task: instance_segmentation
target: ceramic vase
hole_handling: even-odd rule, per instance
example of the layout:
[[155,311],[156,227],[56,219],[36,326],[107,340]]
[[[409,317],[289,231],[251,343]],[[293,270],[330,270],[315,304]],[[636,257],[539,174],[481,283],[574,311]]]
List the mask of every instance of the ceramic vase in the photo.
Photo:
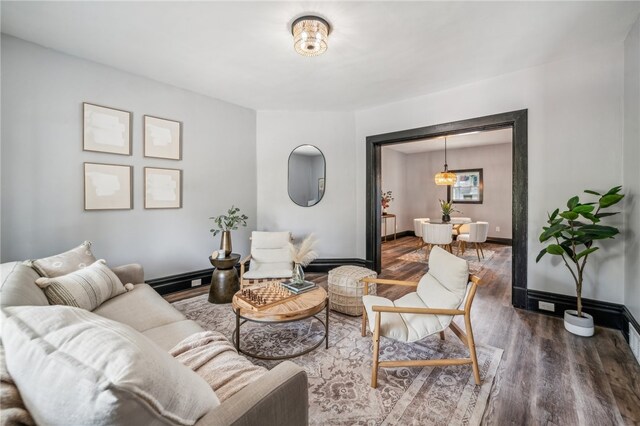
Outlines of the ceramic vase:
[[442,222],[447,223],[449,223],[451,219],[450,217],[451,216],[447,214],[443,214],[442,217]]
[[224,251],[225,258],[226,257],[227,257],[231,254],[232,250],[232,246],[231,235],[230,231],[223,231],[222,234],[220,246],[220,250]]

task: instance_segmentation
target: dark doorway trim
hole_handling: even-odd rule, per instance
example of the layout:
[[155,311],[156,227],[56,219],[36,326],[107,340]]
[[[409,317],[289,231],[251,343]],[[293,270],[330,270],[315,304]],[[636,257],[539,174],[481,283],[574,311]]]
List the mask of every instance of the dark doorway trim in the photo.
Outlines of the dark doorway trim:
[[528,155],[527,142],[528,111],[526,109],[453,122],[366,137],[366,180],[367,202],[366,223],[366,258],[377,272],[381,272],[381,248],[378,241],[381,234],[381,146],[390,145],[447,135],[459,134],[474,131],[492,130],[508,127],[512,127],[512,164],[513,170],[512,201],[512,229],[513,251],[512,274],[512,302],[515,307],[527,309],[527,233]]

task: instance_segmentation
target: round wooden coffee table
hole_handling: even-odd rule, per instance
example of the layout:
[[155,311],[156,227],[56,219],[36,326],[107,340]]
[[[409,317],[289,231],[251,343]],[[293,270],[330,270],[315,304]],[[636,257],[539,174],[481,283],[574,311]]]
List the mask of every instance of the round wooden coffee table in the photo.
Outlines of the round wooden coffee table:
[[[236,326],[233,336],[233,341],[238,352],[258,359],[275,360],[290,359],[311,352],[325,342],[325,347],[328,348],[329,330],[329,303],[327,293],[321,286],[315,289],[304,293],[277,305],[259,311],[248,303],[237,297],[239,292],[235,294],[232,300],[232,308],[236,316]],[[240,346],[240,326],[248,321],[259,323],[284,323],[303,320],[313,318],[324,325],[324,334],[322,339],[312,346],[290,355],[278,356],[263,355],[243,350]],[[325,310],[325,317],[324,321],[316,315]]]

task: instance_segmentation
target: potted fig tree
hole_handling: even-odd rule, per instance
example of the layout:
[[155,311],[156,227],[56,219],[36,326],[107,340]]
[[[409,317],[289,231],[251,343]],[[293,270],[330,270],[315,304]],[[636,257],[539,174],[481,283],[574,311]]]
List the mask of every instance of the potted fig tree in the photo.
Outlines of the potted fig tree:
[[537,263],[547,254],[561,257],[563,262],[570,272],[576,285],[577,309],[564,311],[564,323],[565,329],[574,334],[588,337],[594,334],[593,317],[583,311],[581,298],[584,279],[584,270],[590,255],[600,249],[593,244],[598,240],[613,238],[620,232],[616,227],[601,224],[602,219],[618,214],[619,212],[604,211],[621,201],[625,197],[620,192],[622,186],[616,186],[604,194],[591,190],[585,190],[584,192],[598,197],[597,201],[582,203],[577,195],[568,200],[566,210],[557,209],[548,215],[547,226],[543,226],[543,231],[539,238],[540,242],[548,244],[539,253],[536,259]]

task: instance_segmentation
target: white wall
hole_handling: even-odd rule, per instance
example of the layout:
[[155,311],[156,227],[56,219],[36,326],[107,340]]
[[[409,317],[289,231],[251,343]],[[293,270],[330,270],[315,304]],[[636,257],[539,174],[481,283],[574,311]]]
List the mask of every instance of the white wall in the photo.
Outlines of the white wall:
[[[407,186],[407,155],[384,146],[382,149],[382,168],[381,175],[383,192],[392,191],[392,195],[394,199],[387,210],[388,212],[396,215],[397,228],[398,232],[409,230],[413,230],[413,221],[409,222],[409,215],[407,211],[407,206],[409,202],[407,198],[408,189]],[[387,219],[387,235],[391,235],[394,230],[394,223],[393,219]],[[381,234],[384,235],[384,225],[381,228]]]
[[[483,179],[484,191],[482,204],[473,204],[455,203],[454,207],[460,211],[451,216],[469,217],[474,221],[489,221],[489,236],[499,238],[511,238],[512,212],[512,144],[500,144],[447,150],[449,170],[483,168]],[[408,218],[421,217],[428,217],[434,220],[441,220],[442,213],[438,201],[447,199],[447,187],[435,185],[434,175],[443,169],[444,151],[432,151],[407,155],[406,168],[407,188],[405,212]],[[500,227],[500,232],[496,232],[496,227]]]
[[639,18],[625,40],[624,98],[624,191],[626,195],[624,208],[626,225],[625,266],[625,303],[635,318],[640,320],[640,178],[640,22]]
[[[258,111],[257,116],[257,186],[258,230],[289,230],[298,239],[310,233],[316,233],[318,240],[317,250],[321,258],[352,257],[356,254],[354,235],[355,218],[355,185],[354,112],[318,112]],[[325,195],[317,205],[310,207],[300,207],[290,200],[287,190],[287,163],[290,152],[302,143],[316,146],[323,152],[326,162]]]
[[[356,112],[356,142],[357,182],[356,187],[358,215],[353,236],[357,245],[357,256],[365,257],[365,140],[366,136],[528,108],[529,210],[529,241],[528,288],[570,295],[576,294],[571,277],[557,259],[547,258],[537,265],[534,258],[541,248],[538,237],[548,211],[564,204],[569,197],[587,188],[606,189],[622,183],[622,101],[624,52],[621,42],[560,61],[469,84],[445,91]],[[624,300],[624,269],[622,240],[603,242],[603,249],[590,262],[584,293],[585,297],[620,303]]]
[[[2,191],[1,254],[3,262],[52,255],[76,246],[86,239],[93,241],[96,256],[104,258],[112,265],[138,261],[145,267],[147,279],[202,269],[210,267],[208,256],[219,244],[219,238],[213,240],[209,231],[212,223],[207,218],[222,213],[234,204],[250,217],[249,227],[233,232],[234,252],[248,253],[248,235],[256,223],[255,118],[254,111],[57,52],[2,34],[2,126],[1,165]],[[134,165],[134,210],[83,212],[83,165],[84,161]],[[132,111],[133,156],[124,156],[82,151],[82,105],[85,101]],[[144,113],[183,121],[183,161],[144,159],[142,153],[142,117]],[[183,208],[175,210],[143,210],[143,166],[178,168],[183,170]]]

